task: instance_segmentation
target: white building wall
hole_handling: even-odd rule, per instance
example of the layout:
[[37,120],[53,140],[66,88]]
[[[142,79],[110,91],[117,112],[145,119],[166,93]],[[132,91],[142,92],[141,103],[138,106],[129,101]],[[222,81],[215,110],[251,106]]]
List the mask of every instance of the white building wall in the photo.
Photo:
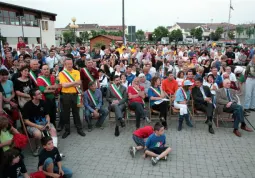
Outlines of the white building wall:
[[[19,37],[23,36],[22,31],[22,26],[0,24],[1,34],[2,36],[7,38],[7,41],[11,47],[16,48],[17,43],[18,41],[18,37]],[[42,30],[42,44],[45,43],[46,43],[49,48],[51,45],[55,45],[55,28],[54,21],[46,20],[43,21],[48,21],[48,30]],[[31,49],[32,45],[32,44],[37,45],[41,45],[37,43],[37,38],[40,37],[40,27],[33,27],[23,26],[24,36],[28,38],[28,44],[27,44]]]
[[[56,45],[55,40],[55,26],[54,21],[53,21],[42,19],[42,21],[48,21],[48,30],[45,30],[47,29],[41,31],[42,35],[42,44],[44,44],[44,43],[49,47],[53,45],[55,46]],[[42,28],[42,23],[41,26]],[[40,22],[41,24],[41,21]]]

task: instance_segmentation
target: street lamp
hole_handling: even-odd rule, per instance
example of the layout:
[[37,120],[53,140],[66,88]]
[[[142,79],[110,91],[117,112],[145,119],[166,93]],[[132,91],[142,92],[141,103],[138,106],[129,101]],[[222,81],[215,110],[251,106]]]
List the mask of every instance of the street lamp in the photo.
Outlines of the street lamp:
[[155,38],[157,38],[155,34],[153,34],[152,37],[155,41],[155,44],[157,39]]
[[71,20],[73,23],[74,24],[70,24],[70,27],[73,31],[74,35],[74,42],[76,45],[76,32],[75,34],[76,30],[76,28],[77,30],[79,26],[76,24],[75,25],[76,19],[74,16]]

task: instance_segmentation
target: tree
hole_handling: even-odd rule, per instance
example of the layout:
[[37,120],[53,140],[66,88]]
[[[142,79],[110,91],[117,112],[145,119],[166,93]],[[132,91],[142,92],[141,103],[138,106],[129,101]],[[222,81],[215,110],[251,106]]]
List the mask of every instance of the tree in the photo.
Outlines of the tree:
[[170,41],[175,41],[176,46],[178,43],[178,41],[183,41],[183,35],[181,30],[179,29],[175,30],[174,29],[171,33],[170,31],[169,37]]
[[197,28],[195,30],[195,36],[198,41],[201,41],[202,39],[203,31],[201,27]]
[[136,37],[139,42],[141,43],[141,41],[145,39],[145,32],[142,30],[138,30],[136,33]]
[[228,36],[232,41],[235,37],[235,34],[231,31],[228,32]]
[[81,33],[80,36],[82,43],[86,42],[86,40],[87,42],[90,36],[90,34],[86,31],[85,31]]
[[239,25],[236,27],[236,32],[237,32],[239,39],[241,34],[242,33],[244,32],[244,30],[243,26]]
[[71,31],[64,31],[63,34],[64,42],[67,43],[71,43],[73,41],[74,37],[74,33]]
[[222,27],[217,27],[216,31],[211,33],[210,36],[210,40],[217,41],[220,39],[223,32],[224,31]]
[[160,26],[156,28],[153,33],[156,37],[155,41],[160,41],[162,37],[166,37],[169,36],[169,32],[168,29],[162,26]]
[[195,33],[196,35],[196,29],[194,27],[192,30],[191,28],[190,35],[192,36],[193,40],[194,43]]
[[98,34],[95,30],[91,30],[91,34],[92,38],[98,36]]
[[248,36],[250,40],[251,35],[254,34],[254,28],[250,27],[249,27],[245,30],[247,35],[248,35]]

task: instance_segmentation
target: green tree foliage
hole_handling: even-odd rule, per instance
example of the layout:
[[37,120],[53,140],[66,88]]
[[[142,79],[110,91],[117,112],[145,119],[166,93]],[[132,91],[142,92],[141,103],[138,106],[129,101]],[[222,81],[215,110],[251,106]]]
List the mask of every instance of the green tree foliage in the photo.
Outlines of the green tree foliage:
[[196,28],[195,32],[195,36],[198,41],[201,41],[202,39],[203,32],[202,28]]
[[145,39],[145,32],[142,30],[137,30],[136,35],[137,40],[140,42]]
[[156,37],[155,41],[160,41],[162,37],[167,37],[169,34],[169,32],[167,28],[162,26],[160,26],[155,29],[154,30],[153,35],[154,33]]
[[254,34],[254,28],[252,27],[248,27],[245,31],[249,38],[250,40],[251,35]]
[[183,41],[183,35],[181,30],[179,29],[175,30],[173,30],[173,31],[169,33],[169,40],[171,41],[175,41],[176,45],[178,42],[179,41]]
[[88,41],[88,40],[90,36],[90,34],[86,31],[82,32],[80,35],[81,41],[85,42]]
[[196,33],[196,29],[194,27],[192,30],[191,28],[190,35],[194,38]]
[[71,43],[74,37],[74,33],[71,31],[64,31],[63,34],[63,38],[65,43]]
[[218,41],[221,37],[222,34],[224,30],[222,27],[218,27],[214,33],[213,31],[210,35],[210,39],[214,41]]
[[235,37],[235,35],[231,30],[228,34],[229,39],[233,40]]
[[241,34],[242,33],[244,32],[244,30],[243,26],[239,25],[236,27],[236,32],[237,32],[239,39]]

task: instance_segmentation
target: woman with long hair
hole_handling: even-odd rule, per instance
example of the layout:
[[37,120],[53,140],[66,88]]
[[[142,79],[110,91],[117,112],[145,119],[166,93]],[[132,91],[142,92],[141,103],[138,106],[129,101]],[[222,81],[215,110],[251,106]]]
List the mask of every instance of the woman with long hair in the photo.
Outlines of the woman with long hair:
[[167,129],[167,121],[168,101],[164,101],[160,102],[159,101],[165,98],[165,95],[161,87],[160,88],[161,82],[159,77],[153,77],[151,81],[151,86],[148,90],[148,96],[150,99],[150,107],[154,110],[156,110],[160,112],[160,121],[161,121],[163,126]]
[[16,94],[18,98],[18,103],[21,109],[24,105],[27,101],[31,100],[30,94],[29,93],[32,88],[32,84],[29,78],[29,68],[26,66],[22,67],[20,70],[21,77],[20,75],[19,79],[18,77],[14,83],[14,89]]
[[179,88],[176,92],[175,97],[174,103],[174,107],[180,109],[179,121],[178,130],[179,131],[183,130],[182,129],[182,125],[184,118],[186,122],[186,123],[189,127],[193,127],[192,122],[191,124],[188,108],[188,102],[190,99],[191,91],[190,93],[189,87],[193,85],[190,80],[186,80],[185,82],[184,80],[184,86]]

